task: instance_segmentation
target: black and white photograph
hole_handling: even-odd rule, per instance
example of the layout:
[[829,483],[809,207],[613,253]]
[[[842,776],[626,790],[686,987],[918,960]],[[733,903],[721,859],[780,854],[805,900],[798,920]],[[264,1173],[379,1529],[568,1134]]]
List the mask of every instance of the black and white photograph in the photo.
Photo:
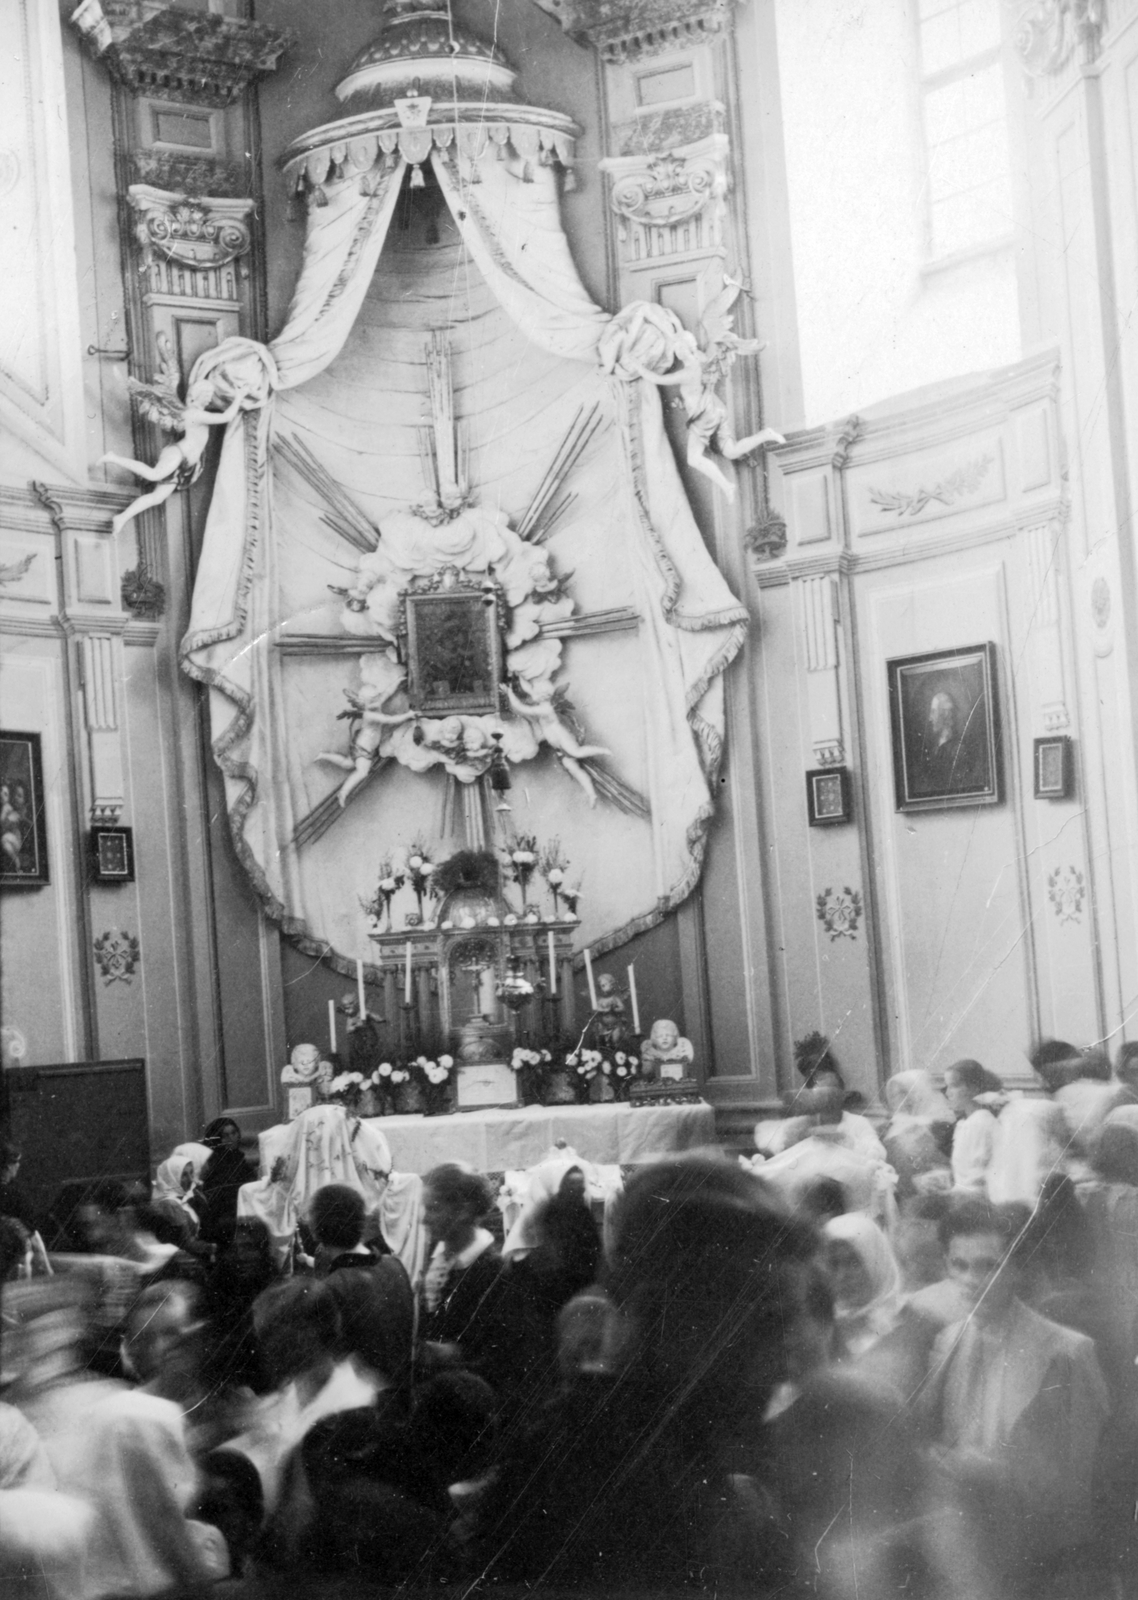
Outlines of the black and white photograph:
[[0,0],[0,1365],[0,1600],[1138,1600],[1138,0]]

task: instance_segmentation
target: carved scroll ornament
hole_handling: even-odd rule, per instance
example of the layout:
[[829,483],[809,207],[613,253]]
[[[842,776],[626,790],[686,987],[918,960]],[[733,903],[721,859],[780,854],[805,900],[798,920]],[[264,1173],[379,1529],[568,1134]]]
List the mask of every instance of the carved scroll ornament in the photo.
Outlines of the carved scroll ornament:
[[212,269],[227,265],[248,253],[252,244],[251,230],[246,219],[253,202],[247,199],[232,200],[193,198],[140,185],[132,185],[129,192],[131,205],[136,214],[135,236],[142,248],[144,264],[149,265],[156,255],[195,269]]
[[613,210],[624,219],[650,227],[667,227],[686,221],[699,214],[713,202],[720,203],[727,193],[727,175],[725,163],[717,152],[698,156],[689,156],[673,151],[653,157],[647,164],[647,169],[625,174],[614,182],[611,202]]
[[1015,46],[1027,75],[1034,77],[1057,74],[1064,69],[1081,43],[1091,56],[1096,54],[1105,20],[1103,0],[1033,0],[1020,13],[1016,21],[1014,35]]

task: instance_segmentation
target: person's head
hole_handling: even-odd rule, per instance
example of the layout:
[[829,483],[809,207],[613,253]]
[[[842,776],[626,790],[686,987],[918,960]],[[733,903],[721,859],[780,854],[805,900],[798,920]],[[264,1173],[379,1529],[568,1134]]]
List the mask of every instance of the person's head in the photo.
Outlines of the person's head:
[[424,1221],[432,1239],[452,1248],[462,1248],[469,1240],[482,1217],[489,1211],[493,1197],[487,1180],[480,1174],[454,1163],[446,1163],[432,1169],[424,1179],[423,1206]]
[[1091,1047],[1082,1052],[1078,1060],[1078,1078],[1082,1080],[1109,1082],[1113,1076],[1109,1057],[1105,1050],[1097,1047]]
[[413,1419],[414,1431],[422,1446],[436,1466],[442,1482],[448,1485],[466,1481],[482,1476],[492,1463],[495,1428],[496,1396],[485,1380],[467,1371],[457,1370],[439,1373],[416,1386]]
[[324,1281],[310,1278],[298,1278],[274,1284],[259,1295],[253,1306],[253,1322],[264,1371],[271,1387],[281,1387],[290,1380],[330,1365],[334,1359],[341,1336],[340,1317],[335,1299]]
[[0,1183],[8,1183],[14,1181],[18,1173],[22,1159],[22,1150],[15,1144],[7,1140],[1,1140],[0,1145]]
[[1077,1078],[1080,1052],[1075,1046],[1065,1041],[1054,1039],[1044,1039],[1028,1053],[1028,1062],[1051,1094]]
[[308,1223],[317,1244],[330,1250],[353,1251],[363,1240],[366,1216],[366,1206],[362,1195],[350,1186],[342,1184],[328,1184],[315,1192],[309,1206]]
[[18,1219],[0,1215],[0,1284],[16,1276],[28,1263],[30,1248],[30,1234]]
[[1072,1180],[1063,1173],[1050,1173],[1044,1181],[1037,1203],[1026,1228],[1019,1253],[1024,1267],[1044,1273],[1051,1281],[1083,1278],[1093,1265],[1093,1242],[1089,1225]]
[[814,1087],[820,1076],[827,1086],[832,1086],[835,1080],[844,1095],[845,1086],[839,1065],[829,1046],[828,1038],[815,1031],[795,1043],[794,1049],[796,1066],[807,1087]]
[[92,1184],[84,1193],[77,1208],[76,1217],[80,1236],[86,1249],[92,1252],[112,1254],[124,1248],[130,1236],[134,1219],[129,1194],[125,1186],[116,1180],[104,1179]]
[[982,1321],[995,1321],[1009,1309],[1024,1280],[1018,1252],[1030,1215],[1026,1207],[1011,1204],[997,1205],[980,1197],[961,1197],[953,1200],[940,1226],[940,1237],[945,1253],[948,1275],[964,1297],[971,1315]]
[[568,1199],[575,1199],[583,1203],[586,1199],[587,1187],[585,1176],[581,1167],[575,1165],[568,1168],[562,1177],[558,1185],[557,1194]]
[[643,1168],[630,1179],[615,1209],[611,1256],[603,1279],[627,1329],[628,1354],[640,1378],[659,1392],[660,1404],[698,1433],[713,1434],[736,1426],[749,1414],[762,1414],[773,1388],[786,1376],[803,1304],[807,1270],[816,1250],[814,1231],[790,1215],[752,1174],[721,1160],[688,1157]]
[[903,1205],[893,1236],[894,1250],[907,1288],[913,1289],[941,1281],[945,1275],[945,1255],[940,1233],[941,1225],[952,1203],[948,1193],[924,1193],[915,1195]]
[[849,1315],[862,1311],[885,1296],[895,1294],[899,1286],[898,1269],[889,1244],[880,1228],[865,1213],[848,1213],[825,1222],[822,1232],[824,1244],[824,1265],[839,1315]]
[[162,1393],[170,1397],[192,1384],[200,1371],[203,1322],[199,1309],[197,1290],[192,1285],[176,1281],[167,1281],[146,1287],[135,1302],[128,1316],[123,1345],[124,1362],[142,1384],[158,1384]]
[[809,1222],[821,1224],[832,1218],[845,1214],[849,1209],[848,1197],[844,1187],[838,1180],[831,1177],[819,1177],[809,1184],[799,1195],[797,1208],[799,1214]]
[[1113,1122],[1108,1118],[1098,1133],[1092,1148],[1092,1161],[1100,1177],[1106,1182],[1138,1187],[1138,1127],[1129,1122]]
[[985,1092],[988,1076],[982,1064],[972,1059],[963,1059],[954,1063],[946,1069],[944,1094],[950,1108],[956,1116],[964,1115],[974,1109],[977,1096]]
[[237,1123],[230,1118],[220,1117],[208,1123],[203,1136],[203,1142],[211,1146],[211,1148],[238,1149],[241,1143],[241,1132]]
[[929,730],[935,743],[942,744],[955,737],[958,729],[959,715],[955,700],[947,691],[939,690],[930,698],[927,720]]

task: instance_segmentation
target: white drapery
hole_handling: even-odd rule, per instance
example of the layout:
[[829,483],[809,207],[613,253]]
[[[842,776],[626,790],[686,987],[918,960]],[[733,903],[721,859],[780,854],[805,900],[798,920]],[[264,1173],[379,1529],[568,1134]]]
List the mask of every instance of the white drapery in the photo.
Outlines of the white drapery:
[[442,773],[413,774],[390,762],[351,803],[324,837],[305,847],[293,844],[297,824],[341,779],[314,757],[343,743],[343,692],[360,684],[352,657],[281,658],[281,633],[343,635],[330,586],[350,582],[358,555],[320,520],[327,507],[281,464],[272,443],[283,436],[306,445],[376,525],[424,497],[418,446],[427,389],[423,353],[432,328],[452,330],[457,413],[468,429],[475,500],[517,519],[579,410],[598,406],[601,426],[569,485],[578,499],[548,540],[558,573],[569,573],[578,612],[632,606],[641,617],[637,633],[568,641],[561,672],[588,739],[611,750],[604,764],[649,802],[650,820],[625,815],[602,801],[596,811],[548,754],[514,769],[513,825],[546,839],[557,835],[583,883],[581,937],[598,952],[655,923],[690,892],[698,880],[723,732],[722,672],[742,645],[746,619],[704,547],[682,490],[654,386],[602,372],[596,348],[610,321],[579,282],[560,223],[554,171],[449,148],[430,155],[445,207],[435,245],[390,229],[406,171],[404,162],[324,187],[327,204],[311,208],[303,268],[284,329],[268,349],[237,339],[204,356],[195,375],[210,370],[222,395],[244,382],[260,405],[229,424],[223,446],[182,657],[185,670],[210,687],[213,748],[223,770],[235,846],[268,909],[297,942],[343,967],[372,954],[359,905],[382,855],[397,854],[441,817]]

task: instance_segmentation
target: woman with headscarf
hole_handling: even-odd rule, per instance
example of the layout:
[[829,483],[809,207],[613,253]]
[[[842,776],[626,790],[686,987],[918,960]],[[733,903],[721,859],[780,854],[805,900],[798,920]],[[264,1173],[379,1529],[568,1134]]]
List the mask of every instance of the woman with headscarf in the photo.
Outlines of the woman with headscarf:
[[211,1147],[203,1142],[185,1142],[176,1146],[169,1156],[159,1164],[152,1189],[151,1207],[190,1230],[191,1237],[198,1234],[201,1213],[206,1204],[201,1191],[201,1179],[213,1153]]
[[888,1161],[898,1175],[898,1200],[903,1200],[920,1190],[935,1186],[941,1179],[945,1187],[950,1185],[953,1114],[943,1094],[937,1090],[929,1073],[918,1068],[896,1074],[885,1084],[885,1099],[893,1114],[883,1136]]
[[1049,1097],[1023,1097],[1011,1099],[1000,1113],[987,1180],[988,1197],[996,1204],[1019,1203],[1035,1208],[1047,1176],[1065,1170],[1069,1138],[1068,1124],[1062,1106]]
[[891,1247],[883,1231],[865,1214],[848,1213],[827,1222],[822,1231],[825,1248],[825,1264],[834,1298],[839,1359],[857,1360],[895,1327],[901,1304],[901,1275]]

